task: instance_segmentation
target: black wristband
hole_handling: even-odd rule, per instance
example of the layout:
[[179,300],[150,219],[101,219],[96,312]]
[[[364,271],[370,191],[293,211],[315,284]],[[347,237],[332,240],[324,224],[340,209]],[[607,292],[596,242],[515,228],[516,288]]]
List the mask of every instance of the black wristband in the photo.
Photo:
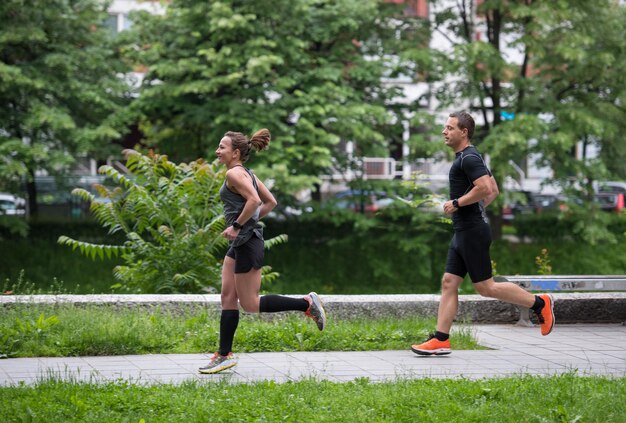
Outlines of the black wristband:
[[460,207],[458,201],[458,199],[454,199],[453,201],[452,199],[452,203],[455,208],[459,209]]
[[243,225],[242,225],[236,221],[231,225],[236,229],[240,229],[239,230],[243,228]]

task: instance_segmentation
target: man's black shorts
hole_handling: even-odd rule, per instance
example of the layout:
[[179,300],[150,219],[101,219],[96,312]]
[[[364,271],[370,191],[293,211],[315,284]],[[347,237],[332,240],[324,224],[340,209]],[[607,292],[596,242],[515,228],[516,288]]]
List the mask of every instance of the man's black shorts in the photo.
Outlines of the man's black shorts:
[[445,271],[463,278],[468,272],[473,283],[484,281],[492,277],[492,266],[489,251],[492,240],[490,226],[486,223],[482,223],[469,229],[460,231],[455,233],[450,243]]
[[232,257],[235,261],[235,273],[248,273],[252,268],[259,269],[263,266],[264,254],[264,241],[256,236],[252,236],[248,241],[241,245],[236,247],[230,247],[226,254],[227,257]]

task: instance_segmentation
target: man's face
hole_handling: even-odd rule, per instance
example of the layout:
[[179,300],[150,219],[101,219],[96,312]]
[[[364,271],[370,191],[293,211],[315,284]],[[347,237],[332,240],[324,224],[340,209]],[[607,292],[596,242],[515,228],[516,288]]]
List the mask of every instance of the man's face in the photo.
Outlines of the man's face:
[[463,141],[467,139],[467,129],[461,130],[458,125],[458,119],[455,117],[449,117],[446,122],[442,133],[444,136],[444,140],[445,144],[454,149],[460,145]]

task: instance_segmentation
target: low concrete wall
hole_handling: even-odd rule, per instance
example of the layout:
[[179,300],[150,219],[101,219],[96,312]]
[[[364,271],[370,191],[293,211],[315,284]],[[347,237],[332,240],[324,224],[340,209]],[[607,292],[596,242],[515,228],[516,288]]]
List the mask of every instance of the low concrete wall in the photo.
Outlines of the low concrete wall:
[[[18,307],[23,303],[58,304],[72,304],[76,306],[103,306],[119,308],[134,307],[156,308],[177,312],[202,308],[207,308],[218,314],[220,307],[220,295],[35,295],[31,296],[13,295],[0,296],[0,307]],[[321,295],[328,314],[338,319],[346,319],[362,317],[398,317],[413,316],[436,317],[440,295]],[[626,293],[560,293],[553,295],[555,302],[555,312],[557,323],[626,323]],[[519,319],[519,312],[517,307],[506,303],[473,295],[464,295],[459,297],[459,311],[457,319],[469,322],[482,323],[514,323]]]

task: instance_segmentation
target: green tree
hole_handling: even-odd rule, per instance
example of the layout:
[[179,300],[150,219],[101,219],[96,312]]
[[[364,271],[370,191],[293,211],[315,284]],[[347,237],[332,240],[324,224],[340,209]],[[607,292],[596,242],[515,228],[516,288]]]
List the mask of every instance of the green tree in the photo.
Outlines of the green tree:
[[107,41],[107,31],[103,25],[107,3],[97,0],[4,0],[0,4],[0,102],[2,109],[0,116],[0,184],[13,188],[26,179],[30,215],[37,215],[37,194],[34,182],[35,172],[44,170],[53,175],[67,169],[75,161],[75,156],[109,148],[111,140],[120,138],[124,122],[119,112],[129,94],[129,85],[117,76],[127,70]]
[[[437,2],[433,31],[443,34],[453,45],[452,56],[443,52],[433,52],[440,78],[454,76],[453,82],[439,88],[435,94],[444,107],[469,103],[469,108],[483,118],[484,126],[477,128],[476,143],[485,142],[485,151],[491,155],[493,168],[500,182],[506,176],[516,176],[515,165],[526,168],[528,154],[535,153],[541,157],[539,164],[550,167],[554,172],[554,181],[586,200],[591,199],[593,181],[608,177],[625,178],[624,153],[619,139],[625,128],[624,109],[626,78],[623,71],[626,67],[626,8],[611,0],[583,1],[488,0],[476,6],[474,1],[465,0],[454,3]],[[609,234],[591,226],[581,225],[589,230],[589,237],[597,240]],[[590,143],[598,147],[601,156],[590,160],[585,153]],[[580,213],[587,223],[602,220],[594,213]],[[577,144],[583,148],[583,161],[576,158]],[[494,216],[498,233],[499,216]],[[517,54],[522,58],[518,61],[511,59]],[[515,119],[506,120],[507,114]]]
[[384,130],[396,113],[390,105],[399,93],[398,89],[384,83],[382,76],[393,76],[409,65],[396,53],[421,46],[415,38],[427,37],[420,20],[390,19],[402,15],[398,6],[374,0],[254,0],[232,1],[180,0],[170,3],[165,16],[135,15],[134,31],[121,36],[127,39],[126,52],[136,61],[149,67],[139,97],[134,106],[143,116],[141,127],[149,140],[174,158],[189,159],[212,154],[218,141],[226,130],[249,132],[267,126],[274,136],[270,150],[255,161],[255,169],[263,178],[268,176],[267,168],[272,165],[271,176],[279,193],[292,193],[303,188],[312,188],[332,166],[345,167],[350,165],[341,146],[341,141],[355,141],[358,155],[388,154]]

